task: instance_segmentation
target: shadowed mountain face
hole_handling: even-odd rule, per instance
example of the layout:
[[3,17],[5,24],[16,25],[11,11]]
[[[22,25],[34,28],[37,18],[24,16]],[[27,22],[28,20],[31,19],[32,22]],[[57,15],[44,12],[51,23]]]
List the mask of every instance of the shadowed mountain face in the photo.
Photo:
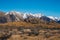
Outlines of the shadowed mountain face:
[[6,23],[7,21],[8,20],[4,17],[0,17],[0,23]]
[[16,18],[13,14],[11,15],[9,15],[11,21],[13,22],[17,19]]
[[19,12],[11,11],[12,12],[3,13],[5,12],[0,12],[0,23],[12,22],[23,21],[33,23],[46,22],[51,23],[49,22],[53,21],[57,23],[60,23],[60,20],[56,19],[58,21],[52,20],[55,18],[52,19],[44,15],[44,16],[36,14],[35,15],[33,14],[23,14]]
[[6,23],[7,21],[6,16],[5,18],[5,13],[4,12],[0,12],[0,23]]
[[43,21],[48,22],[52,21],[53,20],[45,16],[42,16],[40,19]]
[[60,23],[60,19],[59,21],[56,22],[59,23]]

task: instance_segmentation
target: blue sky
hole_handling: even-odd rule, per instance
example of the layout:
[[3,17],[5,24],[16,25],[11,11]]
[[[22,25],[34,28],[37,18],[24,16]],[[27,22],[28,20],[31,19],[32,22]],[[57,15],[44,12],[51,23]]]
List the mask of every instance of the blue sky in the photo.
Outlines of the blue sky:
[[60,0],[0,0],[0,11],[6,11],[4,12],[15,10],[15,11],[28,12],[37,13],[41,13],[48,16],[55,16],[60,17]]

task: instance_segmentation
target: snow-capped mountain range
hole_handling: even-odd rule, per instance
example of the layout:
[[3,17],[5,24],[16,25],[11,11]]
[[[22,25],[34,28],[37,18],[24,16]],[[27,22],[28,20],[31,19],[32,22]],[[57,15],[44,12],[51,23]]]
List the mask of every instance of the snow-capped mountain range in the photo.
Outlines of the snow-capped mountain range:
[[[9,21],[18,21],[23,20],[29,17],[32,18],[40,18],[38,19],[42,18],[43,20],[45,19],[49,20],[47,19],[52,20],[53,20],[60,23],[60,18],[51,16],[47,16],[43,15],[40,13],[33,14],[31,13],[24,13],[13,11],[9,11],[11,12],[7,12],[6,11],[5,16],[8,22]],[[1,20],[1,19],[0,18],[0,20]]]
[[[21,17],[22,15],[23,18],[27,18],[27,16],[31,16],[40,18],[41,17],[46,15],[42,15],[41,13],[31,14],[33,13],[22,13],[14,11],[10,11],[12,12],[8,12],[4,14],[6,15],[10,14],[11,16],[12,14],[16,16],[17,15]],[[60,16],[59,18],[57,17],[50,16],[45,16],[47,17],[53,20],[55,20],[59,21],[60,20]]]

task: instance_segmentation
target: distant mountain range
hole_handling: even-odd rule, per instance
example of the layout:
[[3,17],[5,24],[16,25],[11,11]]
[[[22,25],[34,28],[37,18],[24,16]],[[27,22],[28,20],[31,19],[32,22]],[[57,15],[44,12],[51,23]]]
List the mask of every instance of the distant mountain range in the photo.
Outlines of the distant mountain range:
[[0,12],[0,23],[2,23],[13,22],[22,21],[34,23],[45,22],[49,23],[53,21],[57,23],[60,23],[60,18],[51,16],[46,16],[41,14],[37,14],[36,12],[36,14],[28,13],[22,13],[14,11],[12,11],[8,12],[4,13],[6,12]]

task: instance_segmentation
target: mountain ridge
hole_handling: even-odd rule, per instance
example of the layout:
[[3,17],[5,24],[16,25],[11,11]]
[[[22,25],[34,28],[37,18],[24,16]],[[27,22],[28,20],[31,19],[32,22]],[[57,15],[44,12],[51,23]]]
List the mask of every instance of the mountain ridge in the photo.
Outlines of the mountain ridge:
[[[39,19],[36,21],[41,20],[49,22],[53,20],[54,21],[57,23],[60,23],[60,18],[51,16],[47,16],[37,13],[39,14],[35,13],[37,14],[27,13],[22,13],[15,11],[11,11],[9,12],[5,12],[7,13],[0,12],[0,14],[4,14],[4,15],[8,22],[21,21],[28,21],[32,22],[33,21],[36,22],[33,20]],[[31,21],[30,21],[30,20],[31,20]]]

